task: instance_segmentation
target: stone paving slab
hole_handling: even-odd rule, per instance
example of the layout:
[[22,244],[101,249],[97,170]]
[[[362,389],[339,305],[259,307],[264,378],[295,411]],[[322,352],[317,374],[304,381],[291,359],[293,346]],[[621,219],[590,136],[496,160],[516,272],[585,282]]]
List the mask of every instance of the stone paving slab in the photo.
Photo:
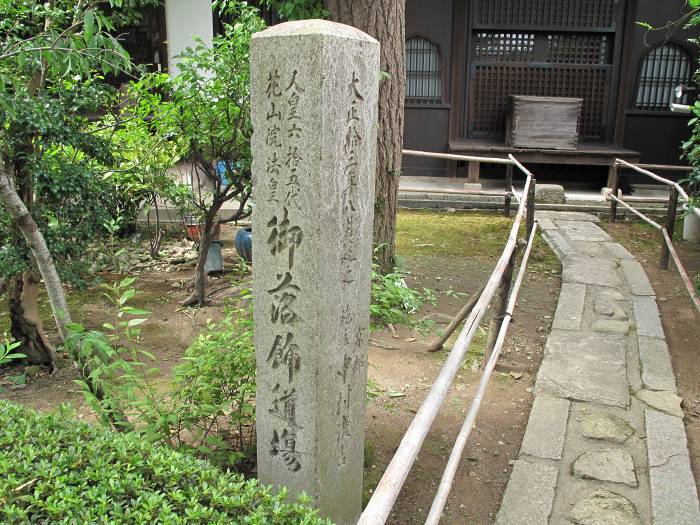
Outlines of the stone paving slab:
[[567,399],[538,396],[534,401],[520,453],[547,459],[561,459],[568,419],[570,403]]
[[541,218],[538,217],[537,220],[539,227],[543,230],[553,230],[557,229],[557,227],[552,220],[543,217]]
[[615,261],[611,259],[595,258],[576,256],[566,257],[562,276],[563,282],[569,282],[618,288],[623,287],[623,282],[618,271],[618,267]]
[[620,244],[611,242],[603,243],[603,245],[615,258],[620,259],[626,259],[635,260],[635,257],[630,253],[622,246]]
[[540,218],[546,218],[552,220],[562,220],[581,221],[598,223],[600,220],[597,216],[589,213],[581,212],[560,212],[543,210],[541,211],[536,211],[536,217],[539,221]]
[[569,240],[565,239],[559,232],[558,230],[551,230],[549,234],[545,238],[546,242],[548,243],[555,253],[557,253],[560,258],[564,258],[571,255],[575,255],[576,251]]
[[649,280],[642,266],[638,261],[623,259],[620,263],[621,269],[626,281],[630,288],[633,295],[655,296],[655,293]]
[[542,394],[599,404],[626,407],[629,402],[629,392],[626,375],[625,358],[625,337],[618,334],[581,333],[575,337],[568,331],[553,330],[548,338],[545,350],[546,354],[538,373],[535,389],[536,396]]
[[535,385],[535,399],[518,460],[514,466],[496,523],[607,525],[700,525],[700,507],[689,459],[682,410],[653,288],[642,267],[626,249],[614,242],[584,214],[537,212],[538,220],[546,219],[543,236],[563,262],[563,273],[561,293]]
[[686,439],[685,430],[682,419],[667,415],[654,410],[646,410],[645,413],[651,489],[651,496],[654,525],[700,525],[700,509],[695,482],[691,468]]
[[601,258],[610,259],[610,252],[605,248],[604,248],[600,242],[584,241],[571,241],[577,255],[582,255],[595,258]]
[[581,326],[583,312],[586,294],[586,286],[581,284],[571,283],[563,283],[562,288],[556,309],[552,326],[557,329],[580,330]]
[[670,356],[666,342],[660,339],[641,336],[638,336],[638,344],[641,367],[641,375],[644,386],[652,390],[667,390],[672,392],[676,392],[676,383]]
[[547,525],[552,509],[559,470],[557,467],[525,460],[516,460],[495,522],[498,525]]
[[663,329],[658,309],[656,304],[655,297],[651,296],[633,296],[632,299],[636,326],[638,334],[642,336],[655,337],[661,339],[665,339],[665,335]]
[[606,242],[612,241],[612,238],[598,226],[592,222],[587,222],[575,220],[554,220],[555,224],[573,241],[583,241]]

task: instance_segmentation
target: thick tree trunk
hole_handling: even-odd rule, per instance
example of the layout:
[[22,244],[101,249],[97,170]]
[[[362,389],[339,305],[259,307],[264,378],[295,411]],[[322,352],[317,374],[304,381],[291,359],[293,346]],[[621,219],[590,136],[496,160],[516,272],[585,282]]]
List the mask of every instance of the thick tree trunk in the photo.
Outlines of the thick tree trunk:
[[31,270],[27,270],[23,274],[15,276],[13,279],[8,301],[9,311],[11,322],[11,334],[13,338],[21,343],[20,352],[25,354],[30,364],[47,366],[52,370],[54,365],[55,357],[55,350],[44,333],[43,326],[38,310],[37,291],[38,278]]
[[324,8],[329,11],[331,20],[356,27],[377,39],[380,43],[381,70],[389,74],[389,78],[380,82],[378,111],[379,119],[375,192],[374,244],[382,247],[377,253],[381,270],[386,273],[392,270],[394,265],[396,224],[399,178],[401,170],[403,138],[405,77],[405,0],[324,0]]
[[13,222],[21,232],[31,251],[44,282],[54,317],[61,339],[65,341],[69,334],[67,326],[71,321],[61,280],[56,270],[53,259],[42,234],[39,230],[33,218],[15,190],[1,160],[0,162],[0,201],[5,207],[12,218]]
[[200,239],[199,252],[194,274],[194,288],[192,294],[182,302],[182,306],[203,306],[206,301],[206,296],[207,276],[205,270],[205,266],[209,249],[211,246],[215,236],[214,230],[216,225],[218,212],[222,204],[213,204],[209,209],[206,216]]

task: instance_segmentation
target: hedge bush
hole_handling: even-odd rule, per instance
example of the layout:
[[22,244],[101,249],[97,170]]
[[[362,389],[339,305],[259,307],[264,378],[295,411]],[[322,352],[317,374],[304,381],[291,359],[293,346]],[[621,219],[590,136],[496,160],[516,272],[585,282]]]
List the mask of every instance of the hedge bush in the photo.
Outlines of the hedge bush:
[[288,503],[284,494],[274,495],[255,480],[245,480],[242,476],[225,472],[208,463],[165,447],[145,443],[133,435],[119,434],[74,420],[65,411],[42,417],[31,411],[0,400],[0,523],[54,523],[205,524],[329,524],[303,503]]

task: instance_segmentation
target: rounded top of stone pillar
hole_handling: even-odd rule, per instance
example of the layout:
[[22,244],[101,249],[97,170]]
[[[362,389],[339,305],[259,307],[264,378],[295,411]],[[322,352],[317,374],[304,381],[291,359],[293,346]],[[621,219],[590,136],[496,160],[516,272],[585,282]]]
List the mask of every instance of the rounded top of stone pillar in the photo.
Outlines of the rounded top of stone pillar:
[[354,27],[347,25],[320,19],[310,19],[308,20],[291,21],[275,25],[253,35],[253,39],[266,38],[284,36],[296,36],[317,35],[374,42],[378,43],[376,39]]

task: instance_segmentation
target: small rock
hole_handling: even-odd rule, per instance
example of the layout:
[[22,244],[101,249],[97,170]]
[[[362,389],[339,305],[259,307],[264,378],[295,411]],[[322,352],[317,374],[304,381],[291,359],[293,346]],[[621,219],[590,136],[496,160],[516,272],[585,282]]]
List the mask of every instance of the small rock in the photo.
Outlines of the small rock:
[[627,499],[615,493],[603,490],[599,490],[592,493],[574,506],[569,516],[570,520],[574,523],[580,525],[640,525],[641,523],[639,515],[635,506]]
[[634,393],[637,398],[653,408],[665,413],[676,417],[683,418],[684,414],[681,406],[682,398],[669,391],[653,391],[644,389]]
[[609,441],[620,444],[624,443],[630,436],[634,434],[634,429],[624,420],[616,416],[604,412],[599,414],[593,414],[584,416],[581,422],[582,434],[585,438]]
[[522,372],[518,372],[512,371],[508,374],[512,377],[517,380],[521,379],[523,377],[523,373]]
[[618,333],[625,334],[629,333],[629,321],[613,320],[604,319],[600,319],[593,322],[591,326],[592,330],[597,332],[610,333]]
[[615,304],[611,301],[607,299],[603,298],[599,298],[594,301],[594,311],[600,315],[611,316],[615,313]]
[[573,472],[576,477],[583,479],[592,479],[602,481],[625,484],[633,487],[637,487],[637,482],[632,458],[630,454],[618,449],[606,449],[601,451],[590,451],[583,454],[576,460],[573,466]]

